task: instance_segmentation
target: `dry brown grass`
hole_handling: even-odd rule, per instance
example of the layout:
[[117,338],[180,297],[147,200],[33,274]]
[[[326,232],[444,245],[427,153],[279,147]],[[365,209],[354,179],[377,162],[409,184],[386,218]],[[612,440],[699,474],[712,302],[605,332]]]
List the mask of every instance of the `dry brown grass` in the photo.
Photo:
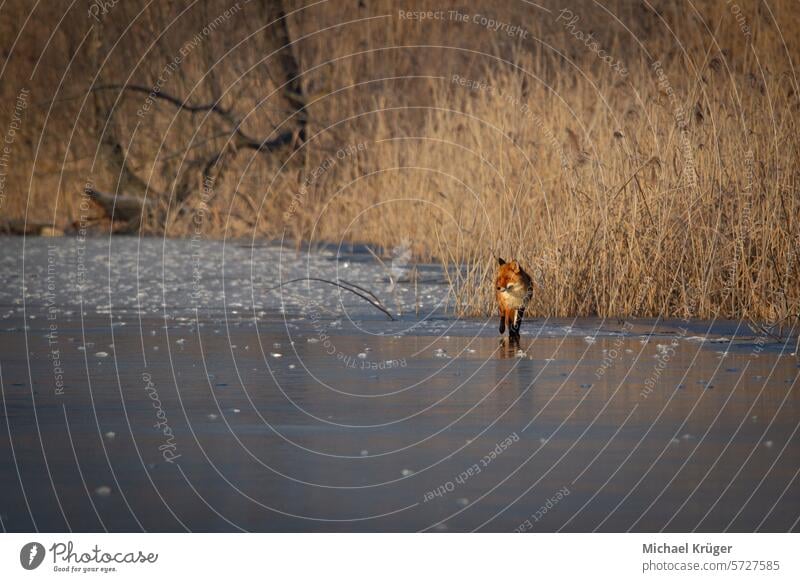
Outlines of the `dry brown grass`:
[[[448,268],[452,305],[462,314],[486,313],[492,306],[493,254],[520,259],[537,283],[533,315],[665,316],[746,318],[791,326],[800,312],[800,208],[797,57],[800,23],[789,0],[767,2],[650,3],[613,3],[605,10],[584,1],[566,7],[581,18],[574,29],[594,33],[602,47],[629,70],[621,77],[575,38],[555,16],[563,6],[550,3],[551,15],[523,3],[479,2],[458,8],[469,16],[479,13],[525,27],[529,38],[516,40],[474,24],[449,21],[415,23],[399,19],[397,2],[329,2],[294,13],[290,21],[309,99],[310,138],[298,151],[271,159],[245,151],[231,152],[202,219],[202,235],[367,242],[388,247],[411,240],[417,258],[441,260]],[[249,17],[227,31],[237,38],[212,37],[169,81],[170,90],[184,95],[200,80],[195,98],[200,102],[227,88],[223,102],[246,114],[250,130],[268,132],[284,119],[278,97],[251,109],[280,84],[270,78],[256,36],[207,77],[208,62],[260,25]],[[81,138],[66,147],[38,116],[28,124],[32,145],[43,134],[46,154],[37,161],[33,189],[26,187],[33,166],[20,163],[19,196],[6,202],[10,213],[35,212],[42,219],[53,219],[54,191],[60,194],[56,222],[75,219],[79,191],[89,170],[78,160],[96,149],[95,120],[86,119],[77,126]],[[169,193],[182,168],[180,155],[165,161],[153,143],[175,153],[201,141],[182,163],[202,158],[226,141],[213,122],[158,107],[132,140],[136,103],[121,103],[114,116],[116,132],[126,137],[133,165],[163,193]],[[191,236],[202,201],[199,195],[177,204],[167,196],[158,201],[162,210],[143,226],[146,233]],[[149,84],[182,40],[171,37],[133,78]],[[79,116],[72,101],[59,104],[50,122],[63,133]],[[145,50],[144,35],[118,56],[121,67]],[[71,91],[81,94],[88,66],[70,73]],[[65,69],[57,58],[43,74],[55,79]],[[470,89],[452,80],[456,76],[482,84]],[[65,168],[70,175],[58,182],[46,177]],[[437,1],[428,7],[447,11],[457,4]],[[361,150],[337,157],[337,151],[359,145]],[[114,176],[97,176],[113,190]],[[211,1],[205,15],[226,5]],[[410,1],[404,9],[426,7]]]

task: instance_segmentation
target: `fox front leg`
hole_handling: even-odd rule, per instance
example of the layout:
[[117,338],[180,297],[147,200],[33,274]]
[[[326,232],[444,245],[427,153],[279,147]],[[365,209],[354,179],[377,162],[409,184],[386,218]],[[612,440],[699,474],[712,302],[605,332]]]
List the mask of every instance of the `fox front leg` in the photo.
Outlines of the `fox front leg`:
[[515,312],[513,317],[513,321],[510,326],[510,335],[518,339],[520,335],[520,329],[523,318],[524,310],[523,306]]
[[506,324],[506,316],[502,308],[500,308],[499,313],[500,311],[500,317],[499,332],[502,336],[505,332]]

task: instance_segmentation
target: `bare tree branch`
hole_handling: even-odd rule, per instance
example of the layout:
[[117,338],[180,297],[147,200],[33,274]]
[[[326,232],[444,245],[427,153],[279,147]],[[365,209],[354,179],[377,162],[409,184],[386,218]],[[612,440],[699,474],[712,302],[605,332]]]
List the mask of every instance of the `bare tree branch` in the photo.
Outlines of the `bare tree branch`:
[[122,90],[146,94],[154,99],[160,99],[168,102],[182,110],[190,112],[199,112],[210,111],[229,118],[231,112],[226,108],[222,107],[217,101],[208,104],[200,105],[193,105],[188,103],[184,100],[169,94],[160,89],[156,89],[136,84],[107,84],[93,86],[89,91],[122,91]]
[[[134,84],[108,84],[91,87],[90,92],[109,91],[128,91],[148,94],[151,98],[165,101],[180,110],[192,113],[203,112],[209,112],[217,114],[230,125],[230,130],[234,137],[234,143],[238,149],[250,149],[262,153],[268,153],[302,140],[304,135],[305,116],[298,116],[298,122],[302,127],[297,131],[287,130],[273,139],[257,139],[244,132],[241,128],[241,121],[231,114],[230,110],[221,106],[218,101],[209,104],[195,105],[190,104],[180,98],[160,90],[156,91],[145,86]],[[218,154],[214,157],[219,158],[221,154]]]
[[270,288],[266,290],[267,292],[281,288],[291,283],[302,281],[317,281],[335,286],[350,292],[363,299],[382,312],[393,322],[395,319],[378,298],[370,291],[360,286],[340,279],[340,283],[325,279],[313,277],[303,277],[286,281],[276,286]]

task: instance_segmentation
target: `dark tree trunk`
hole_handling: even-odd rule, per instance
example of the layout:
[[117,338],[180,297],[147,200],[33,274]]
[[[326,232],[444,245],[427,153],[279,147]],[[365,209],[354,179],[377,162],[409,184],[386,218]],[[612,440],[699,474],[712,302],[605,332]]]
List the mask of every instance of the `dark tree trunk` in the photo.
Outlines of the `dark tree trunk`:
[[286,15],[282,0],[262,0],[261,3],[267,24],[272,23],[266,30],[273,50],[278,51],[274,58],[282,74],[282,79],[285,84],[283,93],[294,112],[293,118],[297,127],[297,139],[301,142],[306,140],[307,113],[305,108],[307,104],[301,80],[301,71],[293,48]]

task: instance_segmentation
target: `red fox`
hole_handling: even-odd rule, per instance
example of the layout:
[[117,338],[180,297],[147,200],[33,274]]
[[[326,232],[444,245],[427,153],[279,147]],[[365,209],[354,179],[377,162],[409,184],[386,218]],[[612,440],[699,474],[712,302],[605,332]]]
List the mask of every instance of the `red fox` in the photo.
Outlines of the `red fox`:
[[505,333],[506,325],[509,329],[509,338],[514,341],[519,339],[519,332],[525,310],[532,296],[532,284],[530,276],[525,272],[515,259],[507,263],[504,259],[498,258],[500,267],[495,280],[495,292],[499,308],[500,320],[499,331],[501,335]]

